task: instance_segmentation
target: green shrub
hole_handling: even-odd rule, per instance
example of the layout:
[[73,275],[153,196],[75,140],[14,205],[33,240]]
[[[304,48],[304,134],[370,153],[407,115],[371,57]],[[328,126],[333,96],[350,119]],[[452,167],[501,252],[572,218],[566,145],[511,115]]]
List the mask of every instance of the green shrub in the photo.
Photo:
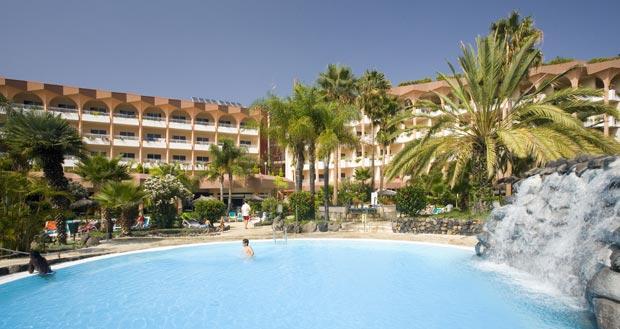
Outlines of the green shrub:
[[264,199],[261,204],[262,210],[266,212],[267,212],[268,219],[272,219],[275,218],[278,204],[278,202],[275,198],[271,197]]
[[220,217],[225,215],[227,207],[225,203],[221,201],[217,200],[199,200],[194,203],[194,214],[200,221],[204,220],[208,220],[212,224],[220,219]]
[[404,81],[399,83],[398,86],[402,86],[418,84],[432,82],[433,80],[432,78],[428,77],[420,79]]
[[396,207],[398,211],[405,214],[409,216],[413,216],[417,215],[420,211],[426,207],[427,203],[426,196],[426,192],[422,188],[415,186],[409,186],[399,189],[395,197],[396,203]]
[[544,63],[544,65],[552,65],[565,63],[570,62],[576,60],[573,58],[568,58],[557,56],[556,57]]
[[315,203],[310,193],[305,191],[293,192],[289,197],[289,202],[292,213],[296,216],[297,221],[305,220],[310,220],[314,219],[315,213]]
[[612,56],[610,57],[601,57],[593,58],[588,61],[589,64],[603,62],[618,59],[620,59],[620,56]]

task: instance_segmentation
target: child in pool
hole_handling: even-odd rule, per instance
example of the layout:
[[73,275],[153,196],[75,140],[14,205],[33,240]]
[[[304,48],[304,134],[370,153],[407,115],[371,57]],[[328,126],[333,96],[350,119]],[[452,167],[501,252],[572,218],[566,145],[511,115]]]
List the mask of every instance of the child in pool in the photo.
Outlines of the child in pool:
[[248,257],[252,257],[254,256],[254,252],[252,248],[252,247],[249,246],[249,240],[247,239],[243,239],[242,241],[245,255]]

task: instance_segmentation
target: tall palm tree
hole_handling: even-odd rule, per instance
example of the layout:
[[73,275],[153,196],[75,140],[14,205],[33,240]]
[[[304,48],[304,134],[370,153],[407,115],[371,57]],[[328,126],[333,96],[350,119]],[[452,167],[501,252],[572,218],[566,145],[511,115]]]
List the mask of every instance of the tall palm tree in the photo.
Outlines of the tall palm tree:
[[[320,73],[317,83],[323,92],[327,101],[332,101],[337,103],[341,107],[347,106],[353,103],[357,95],[356,79],[350,68],[346,66],[342,66],[334,64],[329,64],[325,72]],[[340,146],[339,146],[334,149],[335,154],[334,158],[336,174],[339,175]],[[336,177],[334,184],[333,202],[337,203],[337,198],[339,177]]]
[[363,113],[371,120],[371,142],[369,143],[372,149],[371,156],[371,189],[375,190],[375,169],[376,147],[376,137],[377,133],[375,130],[376,127],[384,126],[392,117],[385,114],[383,110],[385,107],[385,100],[387,97],[387,91],[391,88],[391,84],[386,78],[384,74],[375,70],[367,70],[360,78],[357,82],[357,88],[359,92],[357,99],[358,106],[362,109]]
[[220,141],[222,146],[211,145],[210,150],[213,160],[212,158],[211,166],[220,173],[225,173],[228,179],[229,188],[228,189],[228,202],[227,211],[230,211],[232,207],[233,176],[244,176],[249,173],[251,166],[251,160],[246,155],[246,151],[242,148],[236,147],[234,142],[229,139],[224,139]]
[[[10,111],[7,115],[7,121],[4,128],[5,140],[10,149],[21,152],[41,165],[45,178],[53,189],[58,192],[64,192],[68,190],[69,183],[64,174],[63,167],[64,157],[69,155],[81,156],[83,152],[83,146],[82,141],[76,129],[58,115],[54,115],[48,112],[36,111]],[[70,200],[66,195],[60,193],[52,197],[52,203],[59,213],[54,217],[57,223],[58,237],[60,243],[66,243],[66,231],[65,212],[69,210]]]
[[[324,182],[324,216],[325,220],[329,221],[329,170],[331,154],[338,151],[340,145],[351,147],[355,147],[360,143],[357,137],[347,125],[350,122],[359,119],[360,115],[358,110],[352,106],[346,106],[342,107],[334,102],[330,102],[321,108],[321,116],[322,128],[320,134],[317,139],[318,147],[318,157],[324,161]],[[337,190],[334,188],[334,194],[337,198]],[[338,177],[334,180],[338,181]],[[333,201],[334,205],[337,202]]]
[[393,96],[387,95],[380,100],[381,102],[375,110],[376,114],[382,118],[377,121],[378,129],[376,138],[382,154],[379,175],[379,190],[381,191],[384,189],[385,167],[388,146],[393,143],[398,134],[397,126],[392,123],[392,118],[397,117],[402,109],[400,102]]
[[285,98],[281,98],[274,95],[269,95],[266,99],[258,101],[256,106],[259,106],[267,111],[269,115],[270,123],[268,130],[268,134],[274,138],[280,145],[293,154],[295,165],[295,191],[301,191],[303,182],[303,168],[306,157],[306,148],[310,139],[314,139],[316,134],[315,123],[306,111],[306,94],[310,92],[308,87],[298,83],[293,86],[293,91],[291,96]]
[[[226,174],[224,166],[219,166],[218,163],[210,162],[206,170],[202,174],[201,178],[205,178],[209,181],[218,181],[219,185],[219,197],[220,201],[224,202],[224,181]],[[212,145],[211,148],[218,148]],[[217,151],[219,151],[219,147],[218,149]]]
[[543,57],[541,52],[534,47],[536,43],[542,42],[543,36],[543,32],[535,27],[533,19],[531,16],[521,17],[517,11],[512,11],[508,17],[500,19],[492,23],[490,27],[490,32],[501,40],[505,41],[504,46],[506,49],[505,55],[508,61],[511,61],[513,55],[518,52],[518,50],[527,44],[528,39],[534,38],[535,43],[528,46],[528,52],[537,54],[532,64],[535,66],[542,64]]
[[133,224],[133,219],[136,218],[138,205],[142,202],[146,194],[140,187],[132,182],[126,182],[110,181],[101,187],[100,191],[93,197],[99,202],[101,206],[111,211],[117,211],[119,214],[119,221],[121,228],[121,235],[126,236],[131,234],[131,227]]
[[[120,163],[120,159],[116,158],[109,159],[105,156],[97,155],[82,159],[75,169],[75,173],[82,177],[86,181],[92,183],[94,193],[97,193],[103,185],[111,181],[123,181],[131,178],[126,165]],[[103,207],[101,209],[101,216],[105,224],[103,228],[105,231],[108,239],[112,238],[113,225],[112,220],[112,215],[109,210],[109,208]]]
[[[437,111],[435,116],[407,113],[402,116],[431,118],[434,123],[429,127],[412,127],[425,131],[425,136],[409,143],[398,153],[390,164],[389,177],[409,174],[417,177],[432,168],[451,168],[451,184],[455,185],[466,173],[470,182],[482,191],[490,189],[490,184],[498,172],[505,171],[507,165],[518,159],[531,158],[539,165],[561,157],[569,158],[582,154],[620,153],[620,145],[611,138],[607,138],[597,131],[585,128],[582,122],[570,114],[583,111],[591,115],[603,113],[618,116],[618,111],[600,102],[591,102],[586,99],[601,92],[580,88],[563,90],[547,95],[542,94],[546,87],[554,83],[555,79],[541,82],[539,87],[521,91],[519,85],[528,78],[528,71],[533,65],[539,53],[530,51],[530,47],[537,41],[532,37],[507,61],[505,40],[490,36],[477,38],[477,52],[470,46],[462,46],[463,54],[458,60],[463,72],[463,79],[450,79],[442,74],[442,78],[450,88],[450,96],[437,93],[443,104],[437,104],[424,100],[417,102],[416,106]],[[512,108],[508,114],[504,110],[508,104]],[[452,73],[456,74],[454,67],[450,65]]]

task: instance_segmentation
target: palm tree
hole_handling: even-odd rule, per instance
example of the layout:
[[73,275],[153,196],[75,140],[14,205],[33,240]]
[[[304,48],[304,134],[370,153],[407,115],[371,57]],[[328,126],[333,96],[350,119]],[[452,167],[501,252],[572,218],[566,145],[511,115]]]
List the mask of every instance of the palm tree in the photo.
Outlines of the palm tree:
[[186,171],[181,168],[179,164],[175,163],[163,163],[149,170],[149,174],[153,176],[163,176],[168,174],[176,177],[187,189],[194,192],[198,184],[198,180],[192,177],[188,176]]
[[258,101],[256,106],[266,109],[269,115],[270,123],[268,130],[268,134],[274,138],[281,146],[292,153],[295,161],[295,191],[301,191],[303,182],[303,168],[305,160],[306,150],[309,140],[314,139],[316,132],[313,120],[305,110],[306,108],[305,101],[309,88],[301,84],[295,84],[293,87],[293,92],[290,97],[282,98],[270,94],[266,99]]
[[[66,155],[81,156],[83,152],[83,146],[82,141],[76,129],[58,115],[54,115],[48,112],[36,111],[10,111],[7,115],[7,121],[4,128],[5,136],[5,141],[11,150],[19,152],[36,161],[42,167],[45,178],[53,189],[58,192],[64,192],[68,190],[69,183],[64,174],[62,165]],[[57,226],[59,243],[66,243],[66,233],[65,212],[69,210],[70,200],[66,195],[60,193],[52,197],[52,203],[59,213],[55,216]]]
[[[116,158],[109,159],[105,156],[97,155],[95,156],[87,157],[80,162],[75,169],[75,173],[82,177],[86,181],[92,183],[94,192],[97,193],[105,183],[112,181],[119,181],[126,180],[131,178],[126,165],[120,163],[120,159]],[[112,239],[112,215],[109,210],[109,208],[103,207],[101,210],[101,216],[105,224],[103,229],[106,231],[107,239]]]
[[[431,168],[451,168],[451,186],[468,174],[470,183],[481,191],[489,191],[492,180],[516,159],[532,158],[538,166],[561,157],[569,158],[582,154],[617,154],[620,150],[619,144],[612,139],[604,137],[600,132],[585,128],[582,122],[570,114],[583,111],[590,115],[604,113],[618,117],[618,111],[600,102],[587,101],[588,97],[600,93],[593,90],[579,88],[562,90],[546,96],[542,91],[557,80],[543,81],[537,89],[532,87],[524,91],[520,90],[521,83],[527,79],[529,71],[539,54],[529,50],[537,39],[531,37],[514,55],[511,61],[507,61],[505,40],[490,36],[477,39],[477,52],[470,46],[462,46],[463,55],[459,57],[459,63],[463,70],[463,79],[450,79],[441,73],[442,78],[450,87],[450,96],[435,93],[442,101],[442,105],[422,100],[415,105],[436,111],[436,116],[408,113],[402,116],[430,118],[434,120],[430,127],[412,127],[426,132],[424,137],[409,143],[398,153],[390,164],[388,176],[393,177],[400,174],[418,176],[425,173]],[[511,109],[508,113],[504,110],[509,104]],[[454,67],[450,65],[452,73],[456,73]]]
[[[225,168],[221,166],[214,162],[211,162],[206,169],[201,175],[209,181],[218,181],[220,186],[219,197],[220,201],[224,201],[223,191],[224,189],[224,180],[226,175]],[[213,145],[212,144],[211,148],[217,148],[217,152],[220,149]]]
[[490,30],[491,34],[496,35],[500,40],[505,41],[504,45],[506,49],[505,55],[507,60],[510,61],[515,53],[526,44],[528,39],[534,38],[535,43],[528,46],[528,52],[537,54],[532,64],[535,66],[542,64],[542,53],[534,47],[535,44],[541,42],[543,37],[543,32],[539,29],[535,28],[533,19],[531,16],[521,17],[517,11],[512,11],[508,17],[500,19],[490,25]]
[[[321,111],[321,120],[322,126],[320,134],[317,139],[318,147],[318,157],[324,161],[324,200],[325,220],[329,221],[329,169],[331,154],[337,151],[341,145],[352,147],[356,147],[359,142],[357,137],[347,125],[350,122],[359,119],[359,111],[351,106],[340,107],[336,102],[331,102],[324,105]],[[334,188],[334,194],[337,199],[337,190]],[[334,180],[338,182],[338,177]],[[333,201],[334,205],[337,202]]]
[[[320,73],[317,83],[321,89],[327,101],[332,101],[337,103],[339,107],[343,107],[352,104],[357,96],[356,79],[350,68],[346,66],[342,66],[334,64],[329,64],[325,72]],[[336,175],[339,176],[339,168],[340,148],[339,146],[334,149],[335,155],[334,159],[335,165]],[[333,202],[337,203],[338,185],[339,177],[336,177],[334,184]]]
[[139,186],[131,182],[126,182],[110,181],[101,187],[100,191],[93,197],[99,202],[101,206],[111,211],[117,211],[119,214],[119,221],[121,228],[121,235],[126,236],[131,234],[131,227],[133,224],[133,219],[136,218],[138,205],[142,202],[146,194]]
[[368,69],[357,82],[357,88],[359,92],[357,99],[357,103],[364,113],[371,121],[371,138],[370,146],[372,147],[371,158],[371,188],[375,191],[375,176],[376,140],[376,135],[375,128],[378,126],[383,126],[393,117],[386,115],[383,110],[385,107],[384,103],[387,96],[387,92],[391,86],[390,82],[386,78],[384,74],[375,70],[368,71]]
[[[401,105],[395,96],[386,95],[386,96],[380,99],[380,102],[374,111],[376,116],[380,118],[376,122],[379,129],[376,134],[376,139],[381,150],[382,157],[381,158],[381,163],[379,173],[379,191],[384,190],[385,166],[388,146],[393,143],[397,136],[398,132],[396,125],[393,125],[392,118],[397,117],[402,109]],[[373,173],[373,181],[374,179],[374,171]],[[373,192],[374,190],[374,186],[372,186]]]
[[213,169],[221,174],[220,182],[223,186],[223,174],[227,175],[229,184],[228,193],[228,204],[227,211],[229,212],[232,207],[232,200],[233,178],[235,175],[240,176],[244,176],[248,174],[251,167],[251,160],[246,155],[246,151],[242,148],[236,147],[233,141],[229,139],[221,139],[221,147],[216,145],[211,145],[210,152],[213,158],[211,165]]

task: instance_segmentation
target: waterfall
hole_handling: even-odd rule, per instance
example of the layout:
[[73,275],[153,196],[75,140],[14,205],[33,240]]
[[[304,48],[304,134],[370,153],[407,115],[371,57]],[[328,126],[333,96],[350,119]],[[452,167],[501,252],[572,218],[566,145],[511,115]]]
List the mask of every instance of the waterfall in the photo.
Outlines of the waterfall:
[[564,163],[561,170],[543,170],[546,176],[536,175],[520,181],[511,203],[494,209],[491,214],[479,239],[488,243],[487,257],[490,261],[505,264],[529,273],[544,282],[552,285],[567,295],[580,298],[585,302],[586,284],[599,268],[601,264],[609,264],[609,251],[607,241],[612,232],[620,226],[620,160],[609,158],[598,169],[585,169],[583,163],[575,169],[575,163]]

